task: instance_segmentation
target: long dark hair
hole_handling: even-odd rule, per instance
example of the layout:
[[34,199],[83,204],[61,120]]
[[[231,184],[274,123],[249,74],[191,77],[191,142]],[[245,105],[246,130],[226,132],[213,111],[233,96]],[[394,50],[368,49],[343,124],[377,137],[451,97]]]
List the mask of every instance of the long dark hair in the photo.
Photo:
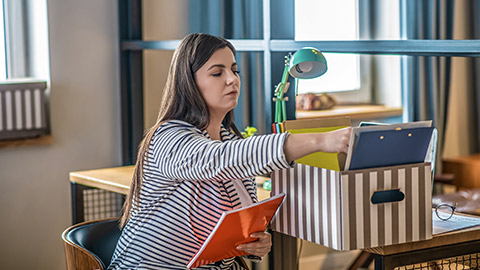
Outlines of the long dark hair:
[[[125,201],[121,221],[121,227],[124,226],[130,217],[130,212],[134,204],[138,205],[140,198],[140,191],[142,183],[143,167],[150,142],[155,132],[163,122],[170,120],[181,120],[191,124],[202,130],[209,126],[210,116],[207,104],[197,86],[194,74],[208,61],[216,50],[228,47],[235,56],[236,50],[230,42],[220,37],[214,36],[208,34],[194,33],[186,36],[175,51],[173,56],[164,90],[158,117],[156,123],[146,133],[139,147],[136,164],[130,189]],[[241,134],[233,122],[233,109],[226,114],[222,122],[225,128],[242,137]]]

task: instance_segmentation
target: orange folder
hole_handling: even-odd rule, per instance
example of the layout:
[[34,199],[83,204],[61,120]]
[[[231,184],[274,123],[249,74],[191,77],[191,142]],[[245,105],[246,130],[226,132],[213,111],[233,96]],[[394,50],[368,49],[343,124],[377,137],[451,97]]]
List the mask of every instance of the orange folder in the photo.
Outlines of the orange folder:
[[251,233],[265,230],[267,226],[279,208],[285,197],[285,193],[280,194],[249,206],[224,212],[217,223],[215,227],[201,247],[186,266],[190,269],[228,258],[237,256],[248,255],[243,251],[235,249],[238,245],[255,241],[259,238],[250,237]]

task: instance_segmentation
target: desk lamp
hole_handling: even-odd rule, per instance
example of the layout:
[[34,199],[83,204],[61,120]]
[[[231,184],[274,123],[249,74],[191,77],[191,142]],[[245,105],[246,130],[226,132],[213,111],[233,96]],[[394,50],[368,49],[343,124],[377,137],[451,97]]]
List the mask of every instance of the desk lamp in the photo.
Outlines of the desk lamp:
[[327,71],[327,65],[326,60],[322,53],[317,48],[307,47],[299,50],[293,54],[289,53],[285,58],[285,66],[281,82],[275,87],[274,97],[273,99],[275,103],[275,118],[274,129],[278,133],[282,132],[277,129],[279,124],[286,120],[286,101],[288,101],[288,97],[283,96],[287,91],[289,86],[288,79],[288,74],[295,78],[295,95],[298,95],[298,79],[309,79],[321,76]]

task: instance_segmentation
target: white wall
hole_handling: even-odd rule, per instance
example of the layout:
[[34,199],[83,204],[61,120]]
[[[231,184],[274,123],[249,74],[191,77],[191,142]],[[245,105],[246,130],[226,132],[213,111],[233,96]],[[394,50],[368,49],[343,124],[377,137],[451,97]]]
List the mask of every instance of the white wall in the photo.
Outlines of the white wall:
[[62,231],[71,224],[69,172],[74,171],[121,165],[120,122],[119,65],[117,1],[75,0],[48,0],[51,77],[51,119],[54,142],[50,145],[17,147],[0,149],[0,240],[0,269],[65,269],[65,263],[61,235]]

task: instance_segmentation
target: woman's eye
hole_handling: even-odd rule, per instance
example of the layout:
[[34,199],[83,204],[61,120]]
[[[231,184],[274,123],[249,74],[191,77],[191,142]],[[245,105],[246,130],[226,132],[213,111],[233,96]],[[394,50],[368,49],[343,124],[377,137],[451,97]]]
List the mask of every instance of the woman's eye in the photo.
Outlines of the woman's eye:
[[240,71],[239,70],[235,70],[232,72],[238,75],[240,74]]
[[216,77],[222,76],[220,75],[223,73],[220,72],[221,73],[217,73],[211,74]]

